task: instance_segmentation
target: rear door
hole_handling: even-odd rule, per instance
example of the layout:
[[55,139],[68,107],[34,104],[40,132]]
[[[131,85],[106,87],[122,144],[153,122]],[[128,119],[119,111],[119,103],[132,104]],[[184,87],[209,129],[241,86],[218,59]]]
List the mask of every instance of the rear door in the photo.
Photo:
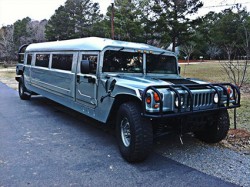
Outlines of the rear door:
[[[97,71],[97,65],[99,61],[99,52],[81,52],[79,56],[77,68],[76,88],[76,102],[81,103],[79,104],[90,106],[88,107],[95,108],[97,105],[97,75],[96,77]],[[90,62],[90,70],[89,74],[82,74],[81,71],[81,61],[83,60],[89,60]]]

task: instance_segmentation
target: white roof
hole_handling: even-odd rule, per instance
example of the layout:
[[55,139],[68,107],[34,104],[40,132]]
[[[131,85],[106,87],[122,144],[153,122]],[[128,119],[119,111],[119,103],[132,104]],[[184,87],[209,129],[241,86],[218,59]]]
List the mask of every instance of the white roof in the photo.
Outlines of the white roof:
[[122,41],[108,39],[104,38],[93,37],[90,37],[86,38],[68,40],[51,42],[37,43],[31,44],[26,48],[26,52],[35,52],[42,51],[46,52],[53,51],[79,51],[83,50],[94,51],[101,51],[106,48],[109,47],[127,48],[131,49],[142,50],[154,51],[163,52],[174,55],[174,53],[156,47],[141,43],[126,42]]

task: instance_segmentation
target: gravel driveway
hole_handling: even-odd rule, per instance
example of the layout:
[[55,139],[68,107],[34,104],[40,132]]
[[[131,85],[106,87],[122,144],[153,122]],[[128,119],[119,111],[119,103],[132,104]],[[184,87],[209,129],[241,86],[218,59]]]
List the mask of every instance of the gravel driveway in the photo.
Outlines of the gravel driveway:
[[250,155],[246,155],[223,147],[219,144],[211,145],[202,143],[194,138],[190,135],[184,135],[183,140],[184,145],[181,144],[178,137],[173,135],[158,142],[155,151],[160,154],[166,157],[176,161],[185,165],[196,169],[207,174],[218,177],[222,179],[239,185],[249,187],[250,185]]
[[[249,187],[250,185],[250,155],[244,154],[222,147],[220,144],[210,145],[202,143],[192,137],[192,135],[185,135],[183,138],[183,146],[180,142],[178,136],[171,135],[155,142],[154,148],[154,152],[168,158],[212,176],[214,176],[237,185]],[[63,107],[60,107],[60,104],[55,106],[59,108],[58,110],[64,112],[68,110]],[[9,82],[9,83],[13,88],[13,85],[16,84],[14,80]],[[0,159],[0,168],[3,163]],[[9,84],[6,81],[1,81]],[[1,185],[1,178],[0,183]]]

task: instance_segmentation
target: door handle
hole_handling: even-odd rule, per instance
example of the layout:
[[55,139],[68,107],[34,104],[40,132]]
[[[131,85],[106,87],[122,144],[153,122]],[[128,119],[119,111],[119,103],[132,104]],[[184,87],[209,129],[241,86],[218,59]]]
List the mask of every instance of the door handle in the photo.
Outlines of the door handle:
[[80,83],[80,75],[77,75],[77,81],[76,79],[77,83]]
[[88,83],[92,83],[95,84],[96,83],[96,79],[90,76],[84,76],[84,78],[88,79]]

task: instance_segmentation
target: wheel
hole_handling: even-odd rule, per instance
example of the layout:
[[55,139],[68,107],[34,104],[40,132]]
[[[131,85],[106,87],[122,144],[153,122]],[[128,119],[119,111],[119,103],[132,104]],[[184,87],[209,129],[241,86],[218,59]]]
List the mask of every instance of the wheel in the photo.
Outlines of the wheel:
[[31,95],[27,93],[27,90],[24,84],[24,77],[22,76],[21,78],[20,76],[18,88],[19,93],[19,97],[23,100],[29,100],[31,97]]
[[222,110],[215,114],[213,116],[214,121],[209,123],[203,130],[194,132],[195,135],[198,139],[207,143],[215,143],[219,142],[225,138],[228,132],[230,125],[229,116],[227,110]]
[[139,162],[145,160],[150,153],[152,148],[153,142],[153,137],[152,126],[149,120],[142,118],[141,114],[141,110],[138,104],[133,102],[129,102],[121,105],[119,109],[117,114],[116,127],[116,134],[120,152],[123,158],[129,162]]

